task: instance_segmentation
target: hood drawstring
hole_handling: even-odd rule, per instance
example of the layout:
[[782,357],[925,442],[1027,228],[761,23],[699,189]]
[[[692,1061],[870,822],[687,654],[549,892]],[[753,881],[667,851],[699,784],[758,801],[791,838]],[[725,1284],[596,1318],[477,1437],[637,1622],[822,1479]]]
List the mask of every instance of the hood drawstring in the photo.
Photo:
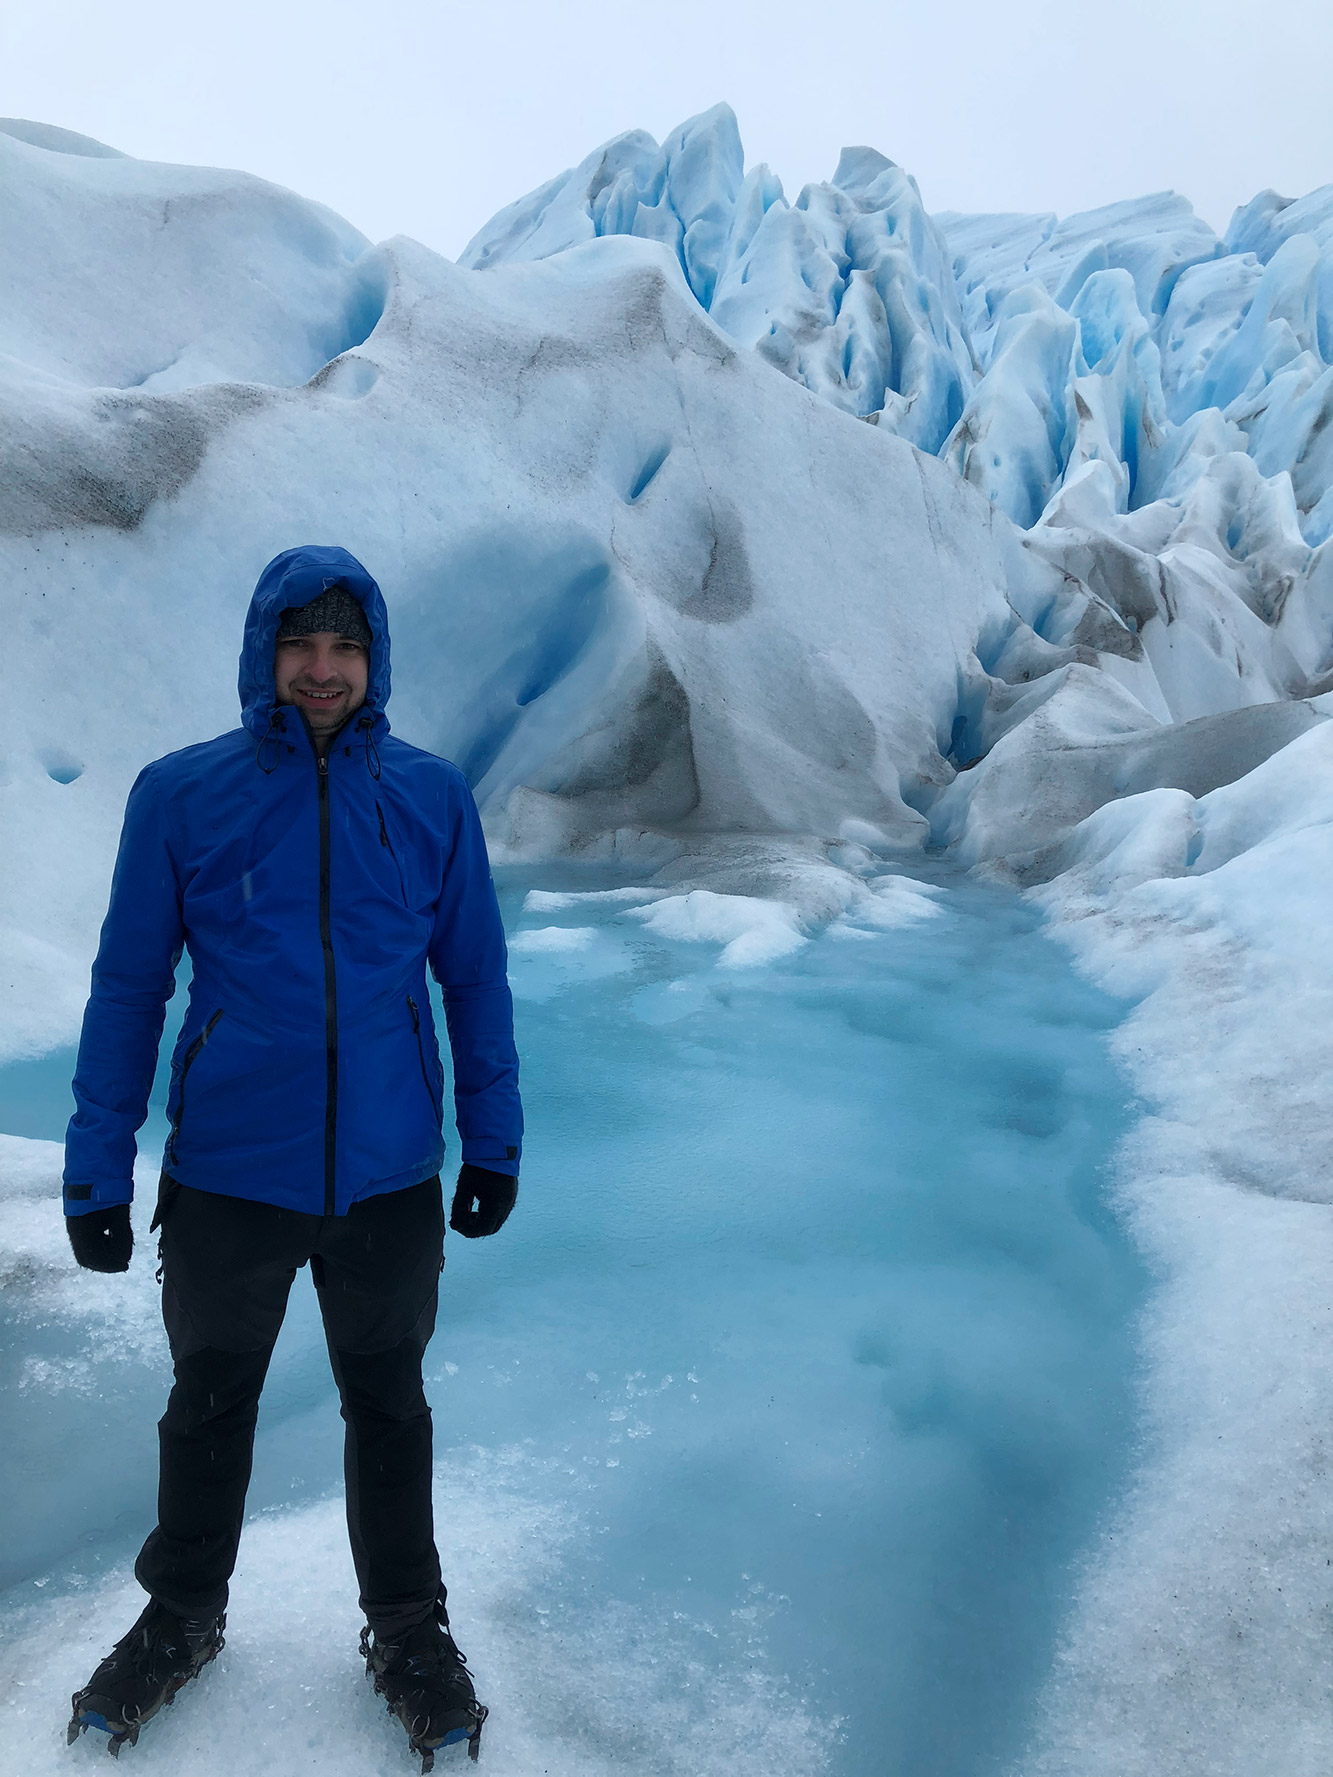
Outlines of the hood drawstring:
[[379,781],[381,774],[381,763],[373,738],[373,730],[376,719],[374,715],[366,714],[359,718],[356,727],[364,736],[366,766],[373,779]]
[[[258,744],[256,751],[256,762],[266,775],[271,774],[276,768],[280,755],[278,736],[286,733],[285,717],[276,705],[271,712],[267,729]],[[273,748],[273,759],[271,764],[266,764],[264,758],[264,749],[271,741]]]

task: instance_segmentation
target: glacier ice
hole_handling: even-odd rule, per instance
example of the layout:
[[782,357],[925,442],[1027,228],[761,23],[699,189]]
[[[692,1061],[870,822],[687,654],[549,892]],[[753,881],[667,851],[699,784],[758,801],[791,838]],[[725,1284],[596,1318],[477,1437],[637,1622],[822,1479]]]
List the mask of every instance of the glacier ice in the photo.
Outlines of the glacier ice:
[[[1005,541],[1008,623],[981,631],[971,659],[960,662],[958,705],[940,746],[946,770],[905,780],[904,797],[931,819],[934,837],[961,838],[973,798],[980,802],[966,842],[973,860],[1022,848],[1030,823],[1009,824],[1032,789],[1019,773],[1002,786],[1014,750],[1041,752],[1060,807],[1090,809],[1109,787],[1094,776],[1072,781],[1084,757],[1052,745],[1051,714],[1067,704],[1077,727],[1105,719],[1146,729],[1322,692],[1333,661],[1327,614],[1333,520],[1333,378],[1327,324],[1333,263],[1333,186],[1294,203],[1261,193],[1220,238],[1171,192],[1072,216],[928,216],[913,180],[871,149],[847,149],[830,183],[805,187],[792,205],[766,167],[744,173],[733,114],[722,105],[676,131],[660,150],[640,133],[618,139],[481,229],[461,263],[484,269],[560,255],[574,244],[640,228],[630,188],[658,214],[674,205],[673,169],[684,148],[711,154],[710,227],[732,206],[718,274],[702,281],[684,255],[683,234],[702,188],[696,172],[675,231],[658,226],[697,302],[726,334],[828,401],[939,456],[1022,529],[1021,559]],[[1025,742],[990,750],[1053,696],[1058,699]],[[611,165],[623,198],[609,206],[599,196]],[[980,803],[1008,810],[998,824],[980,817]]]
[[[261,379],[119,393],[73,384],[56,348],[15,370],[9,396],[21,424],[4,429],[14,506],[8,542],[15,650],[31,667],[9,682],[2,720],[19,771],[5,809],[4,945],[26,1012],[4,1031],[11,1055],[64,1040],[76,1014],[121,800],[141,760],[234,723],[232,630],[263,553],[333,526],[395,588],[396,720],[403,732],[466,766],[501,855],[601,850],[666,864],[728,836],[752,834],[751,886],[791,874],[789,846],[766,874],[762,855],[771,835],[827,835],[857,819],[892,846],[918,846],[928,824],[911,800],[940,770],[939,738],[953,720],[960,663],[978,629],[1007,622],[1002,547],[990,507],[945,466],[840,415],[720,338],[659,243],[626,238],[478,277],[406,241],[373,251],[387,294],[373,333],[298,386],[279,365]],[[8,150],[46,195],[75,167],[74,212],[84,200],[83,168],[125,168],[132,203],[103,220],[124,233],[63,300],[81,314],[98,289],[108,313],[128,307],[148,274],[136,205],[145,174],[137,162],[69,157],[12,141]],[[272,230],[271,188],[233,180],[215,202],[222,239],[262,255]],[[92,672],[108,638],[116,645],[124,720],[109,725],[68,687]],[[290,320],[310,301],[307,255],[272,258],[271,300]],[[184,280],[141,324],[172,339],[194,285]],[[86,762],[82,776],[61,785],[39,763],[56,746]],[[805,846],[812,885],[834,874],[818,837]],[[53,311],[37,259],[22,304]],[[75,623],[89,578],[102,589],[97,623]],[[201,333],[226,295],[201,285]],[[188,691],[177,670],[182,629],[192,637]]]
[[[765,169],[745,170],[735,117],[721,106],[656,144],[639,132],[619,139],[488,225],[457,268],[404,240],[375,248],[322,209],[246,176],[164,167],[0,133],[19,249],[7,257],[4,493],[21,645],[39,663],[6,701],[18,772],[5,835],[16,865],[3,942],[28,1012],[5,1036],[12,1053],[60,1041],[72,1023],[117,802],[137,759],[229,721],[223,681],[235,600],[263,553],[330,522],[398,588],[403,725],[466,766],[503,855],[631,854],[712,892],[769,892],[831,917],[833,854],[849,821],[901,850],[964,827],[972,794],[994,805],[1013,747],[991,750],[1054,695],[1150,730],[1326,688],[1333,554],[1316,537],[1324,491],[1319,304],[1328,206],[1258,204],[1230,251],[1173,196],[1120,205],[1079,218],[930,218],[909,176],[869,148],[847,150],[832,179],[788,204]],[[84,662],[52,660],[40,637],[67,624],[86,575],[106,589],[128,648],[127,723],[103,739],[59,688]],[[196,636],[205,691],[188,717],[161,687],[172,653],[166,611]],[[1027,841],[977,820],[967,841],[977,859]],[[1106,786],[1096,773],[1060,799],[1081,812]],[[1084,755],[1057,748],[1048,771],[1081,771]],[[59,756],[82,770],[64,781],[40,764]]]
[[[632,131],[500,214],[454,266],[406,239],[373,246],[328,211],[245,175],[143,163],[49,125],[0,124],[0,164],[13,243],[2,268],[0,527],[4,535],[0,947],[8,996],[0,1049],[37,1115],[45,1069],[75,1032],[125,793],[142,760],[235,724],[230,684],[245,593],[265,559],[296,539],[335,538],[360,552],[393,593],[401,731],[466,763],[496,855],[530,891],[512,956],[520,1005],[558,1030],[577,994],[606,995],[624,1043],[679,1043],[678,1109],[711,1078],[698,1020],[743,999],[769,1035],[797,1004],[773,984],[945,932],[933,850],[1027,890],[1096,979],[1139,1002],[1115,1042],[1147,1112],[1120,1153],[1120,1202],[1160,1281],[1142,1321],[1144,1436],[1134,1483],[1085,1553],[1038,1724],[1013,1776],[1323,1777],[1329,1766],[1324,1544],[1327,1267],[1327,795],[1333,654],[1333,186],[1293,201],[1261,192],[1219,237],[1169,192],[1070,217],[930,215],[911,176],[871,148],[846,149],[832,177],[789,200],[768,168],[746,168],[736,118],[722,105],[656,141]],[[36,1283],[52,1330],[75,1311],[44,1241],[39,1161],[6,1149],[15,1277]],[[153,1336],[141,1306],[86,1297],[130,1355]],[[41,1349],[31,1385],[69,1393],[68,1353]],[[751,1713],[714,1742],[719,1770],[755,1745]],[[652,1643],[606,1707],[623,1735]],[[753,1768],[806,1770],[778,1729]],[[670,947],[679,966],[643,977],[642,946]],[[800,1705],[766,1692],[775,1720],[805,1734]],[[517,1513],[542,1547],[545,1521],[525,1493]],[[679,1768],[706,1769],[697,1721]],[[648,1763],[666,1756],[660,1691]]]
[[1307,542],[1322,542],[1333,527],[1333,508],[1319,505],[1333,482],[1323,431],[1333,384],[1333,186],[1293,204],[1266,192],[1240,211],[1222,240],[1173,192],[1070,216],[928,216],[912,178],[871,148],[846,149],[829,183],[805,186],[792,205],[766,166],[745,174],[735,117],[724,104],[676,130],[660,149],[640,132],[618,138],[484,226],[461,257],[470,268],[543,258],[599,236],[642,233],[671,247],[697,300],[724,331],[827,399],[944,456],[1026,528],[1033,525],[1086,460],[1106,461],[1112,472],[1118,513],[1155,498],[1163,477],[1154,459],[1191,457],[1195,474],[1213,453],[1182,448],[1176,429],[1214,407],[1236,426],[1267,477],[1292,476]]
[[466,248],[459,262],[470,269],[540,259],[592,238],[625,233],[661,241],[672,250],[697,301],[731,337],[860,417],[892,415],[894,431],[936,452],[959,416],[973,369],[945,245],[927,216],[913,179],[870,148],[847,150],[829,184],[806,187],[792,206],[766,166],[746,174],[735,115],[722,104],[672,133],[660,148],[640,131],[616,139],[565,175],[500,213]]
[[[211,383],[303,384],[330,360],[365,339],[376,323],[382,298],[382,276],[369,243],[338,216],[252,176],[45,149],[0,130],[0,172],[7,194],[0,351],[30,372],[42,372],[45,389],[104,391],[99,415],[105,422],[136,411],[108,400],[107,391],[172,392]],[[100,273],[130,254],[151,278],[152,301],[135,279]],[[38,299],[30,281],[36,267],[46,291],[60,291],[59,303]]]
[[1156,1777],[1156,1773],[1319,1773],[1329,1764],[1329,1675],[1322,1649],[1333,1593],[1326,1553],[1330,1514],[1323,1453],[1333,1388],[1327,1357],[1333,1191],[1325,1084],[1333,1058],[1333,1002],[1325,901],[1333,854],[1333,730],[1318,724],[1233,782],[1203,794],[1157,788],[1101,807],[1064,837],[1037,873],[1050,879],[1036,893],[1101,980],[1140,1003],[1112,1040],[1148,1110],[1124,1150],[1124,1202],[1138,1240],[1162,1279],[1145,1323],[1144,1443],[1141,1472],[1087,1559],[1081,1608],[1069,1619],[1025,1772]]

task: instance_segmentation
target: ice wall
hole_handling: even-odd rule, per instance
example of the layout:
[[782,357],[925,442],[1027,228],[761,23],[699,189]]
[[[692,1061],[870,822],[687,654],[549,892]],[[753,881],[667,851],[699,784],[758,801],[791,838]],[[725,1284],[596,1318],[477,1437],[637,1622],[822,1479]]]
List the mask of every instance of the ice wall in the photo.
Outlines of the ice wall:
[[407,736],[459,760],[475,785],[498,850],[677,856],[754,835],[747,878],[762,887],[766,836],[788,835],[781,870],[818,884],[836,875],[819,846],[851,822],[875,843],[919,846],[927,822],[910,802],[938,770],[954,717],[959,671],[979,633],[1004,626],[1008,524],[945,466],[842,416],[728,341],[698,308],[672,256],[659,243],[623,239],[481,277],[404,240],[373,249],[323,211],[257,180],[54,150],[0,134],[0,165],[14,194],[1,484],[5,489],[5,952],[19,1010],[3,1031],[10,1053],[48,1048],[75,1029],[125,794],[143,760],[236,724],[235,658],[248,591],[268,557],[297,540],[338,539],[364,559],[387,589],[396,650],[393,720]]
[[[22,1053],[66,1039],[75,1024],[121,801],[139,761],[232,724],[231,661],[247,590],[267,556],[299,539],[337,538],[363,555],[389,591],[398,645],[397,723],[464,765],[505,855],[639,855],[713,888],[785,893],[807,918],[840,906],[846,843],[911,850],[929,838],[972,862],[1031,851],[1130,783],[1205,791],[1294,732],[1249,712],[1322,689],[1328,667],[1333,545],[1316,545],[1318,461],[1302,455],[1300,505],[1261,386],[1317,427],[1326,207],[1255,200],[1228,255],[1179,199],[1154,199],[1075,219],[930,219],[910,178],[871,149],[848,149],[833,179],[788,205],[764,168],[746,173],[734,116],[722,106],[656,144],[633,133],[495,219],[456,267],[406,240],[373,247],[331,213],[246,175],[143,163],[38,125],[0,131],[6,213],[0,509],[8,560],[4,951],[25,1012],[3,1039]],[[1202,754],[1185,725],[1220,722]]]
[[[806,186],[792,205],[765,166],[744,173],[735,117],[722,105],[677,129],[660,148],[640,133],[619,138],[486,225],[461,260],[478,268],[546,257],[602,235],[645,235],[668,243],[698,303],[724,331],[831,404],[938,455],[1020,527],[1028,574],[1007,569],[1008,624],[982,638],[964,665],[944,768],[915,794],[936,839],[973,863],[1036,847],[1129,783],[1140,735],[1164,727],[1152,746],[1154,784],[1203,790],[1193,774],[1194,731],[1175,739],[1181,725],[1324,691],[1333,683],[1328,604],[1333,596],[1333,319],[1333,185],[1295,203],[1265,192],[1238,213],[1223,241],[1173,192],[1116,204],[1078,216],[928,216],[912,178],[872,149],[846,149],[830,183]],[[1297,729],[1240,715],[1215,730],[1212,760],[1247,757],[1259,732],[1288,737]]]

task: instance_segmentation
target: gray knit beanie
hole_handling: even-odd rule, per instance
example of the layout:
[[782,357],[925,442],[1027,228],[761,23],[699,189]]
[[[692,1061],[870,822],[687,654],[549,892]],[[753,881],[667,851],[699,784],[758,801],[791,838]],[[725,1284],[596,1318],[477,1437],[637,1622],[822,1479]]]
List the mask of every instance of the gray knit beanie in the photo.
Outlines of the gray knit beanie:
[[371,630],[361,604],[345,586],[338,584],[329,587],[304,606],[287,608],[282,615],[276,638],[280,643],[284,639],[324,632],[331,632],[355,641],[369,649],[372,639]]

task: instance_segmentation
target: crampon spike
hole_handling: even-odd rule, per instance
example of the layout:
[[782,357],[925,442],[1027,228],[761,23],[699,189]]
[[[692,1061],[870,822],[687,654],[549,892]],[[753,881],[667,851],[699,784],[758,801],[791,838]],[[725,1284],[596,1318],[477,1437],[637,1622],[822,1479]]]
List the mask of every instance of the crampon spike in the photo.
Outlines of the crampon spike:
[[67,1744],[72,1746],[80,1736],[91,1728],[106,1733],[108,1737],[107,1750],[110,1756],[118,1758],[122,1746],[137,1744],[141,1724],[135,1723],[122,1728],[115,1727],[102,1715],[94,1711],[82,1711],[77,1696],[74,1700],[74,1713],[67,1729]]

